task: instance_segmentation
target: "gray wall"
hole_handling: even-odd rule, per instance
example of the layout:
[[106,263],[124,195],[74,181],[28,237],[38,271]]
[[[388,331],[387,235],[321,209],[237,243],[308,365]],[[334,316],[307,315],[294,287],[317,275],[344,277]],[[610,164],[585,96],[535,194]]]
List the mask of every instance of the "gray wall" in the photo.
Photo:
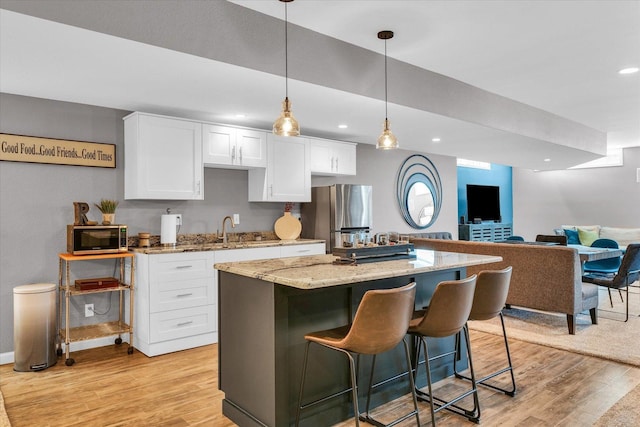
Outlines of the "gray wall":
[[[222,219],[226,214],[239,213],[241,221],[236,231],[272,230],[274,222],[283,213],[284,203],[247,203],[247,172],[205,168],[205,201],[123,201],[123,117],[130,112],[98,107],[4,94],[0,94],[0,132],[43,137],[117,144],[117,169],[6,162],[0,163],[0,354],[13,350],[13,288],[18,285],[43,282],[58,283],[58,254],[66,249],[65,226],[73,221],[73,201],[85,201],[91,205],[103,198],[114,198],[121,201],[116,214],[116,222],[128,224],[131,236],[143,231],[160,234],[160,216],[168,207],[175,213],[182,213],[184,225],[179,233],[211,233],[220,228]],[[337,182],[370,184],[374,186],[374,226],[376,231],[412,232],[403,221],[395,201],[395,174],[402,161],[412,153],[408,151],[379,152],[372,146],[358,145],[357,177],[343,178],[313,178],[313,185],[324,185]],[[429,230],[450,231],[457,235],[456,165],[453,157],[427,155],[436,165],[442,178],[444,199],[439,219]],[[116,315],[116,295],[102,294],[74,298],[72,304],[72,326],[113,319]],[[84,262],[74,264],[74,271],[81,277],[113,276],[113,264]],[[94,304],[97,311],[111,310],[107,315],[86,319],[81,314],[85,302]],[[89,214],[90,219],[100,219],[95,207]]]
[[538,234],[552,233],[554,228],[564,224],[601,225],[623,227],[640,227],[640,183],[636,183],[636,171],[640,166],[640,147],[624,149],[624,166],[618,167],[597,168],[539,172],[513,168],[514,234],[520,234],[527,239],[533,239]]

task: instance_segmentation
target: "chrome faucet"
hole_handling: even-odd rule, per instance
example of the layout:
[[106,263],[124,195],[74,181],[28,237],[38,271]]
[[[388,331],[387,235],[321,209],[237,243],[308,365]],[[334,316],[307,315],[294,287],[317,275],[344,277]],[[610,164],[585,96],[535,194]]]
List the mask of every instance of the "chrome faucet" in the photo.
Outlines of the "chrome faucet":
[[228,239],[226,231],[226,226],[225,228],[226,222],[228,219],[229,221],[230,219],[232,228],[235,228],[235,224],[232,217],[230,216],[226,216],[223,220],[222,226],[223,236],[223,245],[225,245],[228,243]]

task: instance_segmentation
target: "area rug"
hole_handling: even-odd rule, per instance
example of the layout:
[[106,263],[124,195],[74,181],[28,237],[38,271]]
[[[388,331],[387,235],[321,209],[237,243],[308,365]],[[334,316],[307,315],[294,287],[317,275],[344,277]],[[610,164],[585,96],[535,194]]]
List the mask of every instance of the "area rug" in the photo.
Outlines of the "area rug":
[[[624,319],[624,306],[617,292],[612,292],[615,307],[611,309],[606,289],[602,289],[600,295],[600,308],[604,310],[614,310],[614,314],[598,310],[598,325],[592,325],[588,313],[578,315],[576,321],[576,335],[569,334],[565,315],[517,308],[503,310],[507,332],[509,338],[620,362],[640,367],[640,345],[630,345],[631,342],[637,343],[637,338],[640,334],[640,296],[637,288],[630,296],[630,318],[627,323],[611,319]],[[502,334],[499,318],[488,321],[470,321],[468,328],[497,335]]]
[[8,417],[4,404],[4,399],[1,390],[0,391],[0,427],[11,427],[11,424]]
[[596,422],[592,427],[619,427],[640,426],[640,385],[638,385],[615,404],[601,417]]

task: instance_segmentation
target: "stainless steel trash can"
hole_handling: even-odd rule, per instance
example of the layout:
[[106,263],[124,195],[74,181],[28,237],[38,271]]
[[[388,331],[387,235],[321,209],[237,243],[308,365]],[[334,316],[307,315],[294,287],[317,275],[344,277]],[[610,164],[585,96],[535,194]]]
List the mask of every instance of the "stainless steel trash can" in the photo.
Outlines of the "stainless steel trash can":
[[57,324],[56,319],[56,285],[43,283],[18,286],[14,288],[14,370],[19,372],[36,371],[45,369],[56,364],[57,360],[56,347]]

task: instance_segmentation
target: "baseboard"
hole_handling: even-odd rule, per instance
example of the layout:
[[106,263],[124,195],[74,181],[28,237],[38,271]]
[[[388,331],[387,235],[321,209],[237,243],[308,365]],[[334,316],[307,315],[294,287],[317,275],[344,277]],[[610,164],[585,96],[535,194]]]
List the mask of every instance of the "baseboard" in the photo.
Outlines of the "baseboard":
[[15,358],[14,357],[14,352],[8,352],[4,353],[0,353],[0,365],[10,364],[14,363]]
[[[114,340],[117,335],[108,337],[104,337],[88,340],[79,341],[70,343],[70,352],[71,352],[112,345],[114,344]],[[12,364],[15,360],[15,356],[13,350],[12,352],[0,353],[0,365],[8,364]],[[121,336],[124,342],[128,343],[128,339],[124,339],[128,334],[124,334]],[[62,349],[64,352],[64,343],[62,343]]]

